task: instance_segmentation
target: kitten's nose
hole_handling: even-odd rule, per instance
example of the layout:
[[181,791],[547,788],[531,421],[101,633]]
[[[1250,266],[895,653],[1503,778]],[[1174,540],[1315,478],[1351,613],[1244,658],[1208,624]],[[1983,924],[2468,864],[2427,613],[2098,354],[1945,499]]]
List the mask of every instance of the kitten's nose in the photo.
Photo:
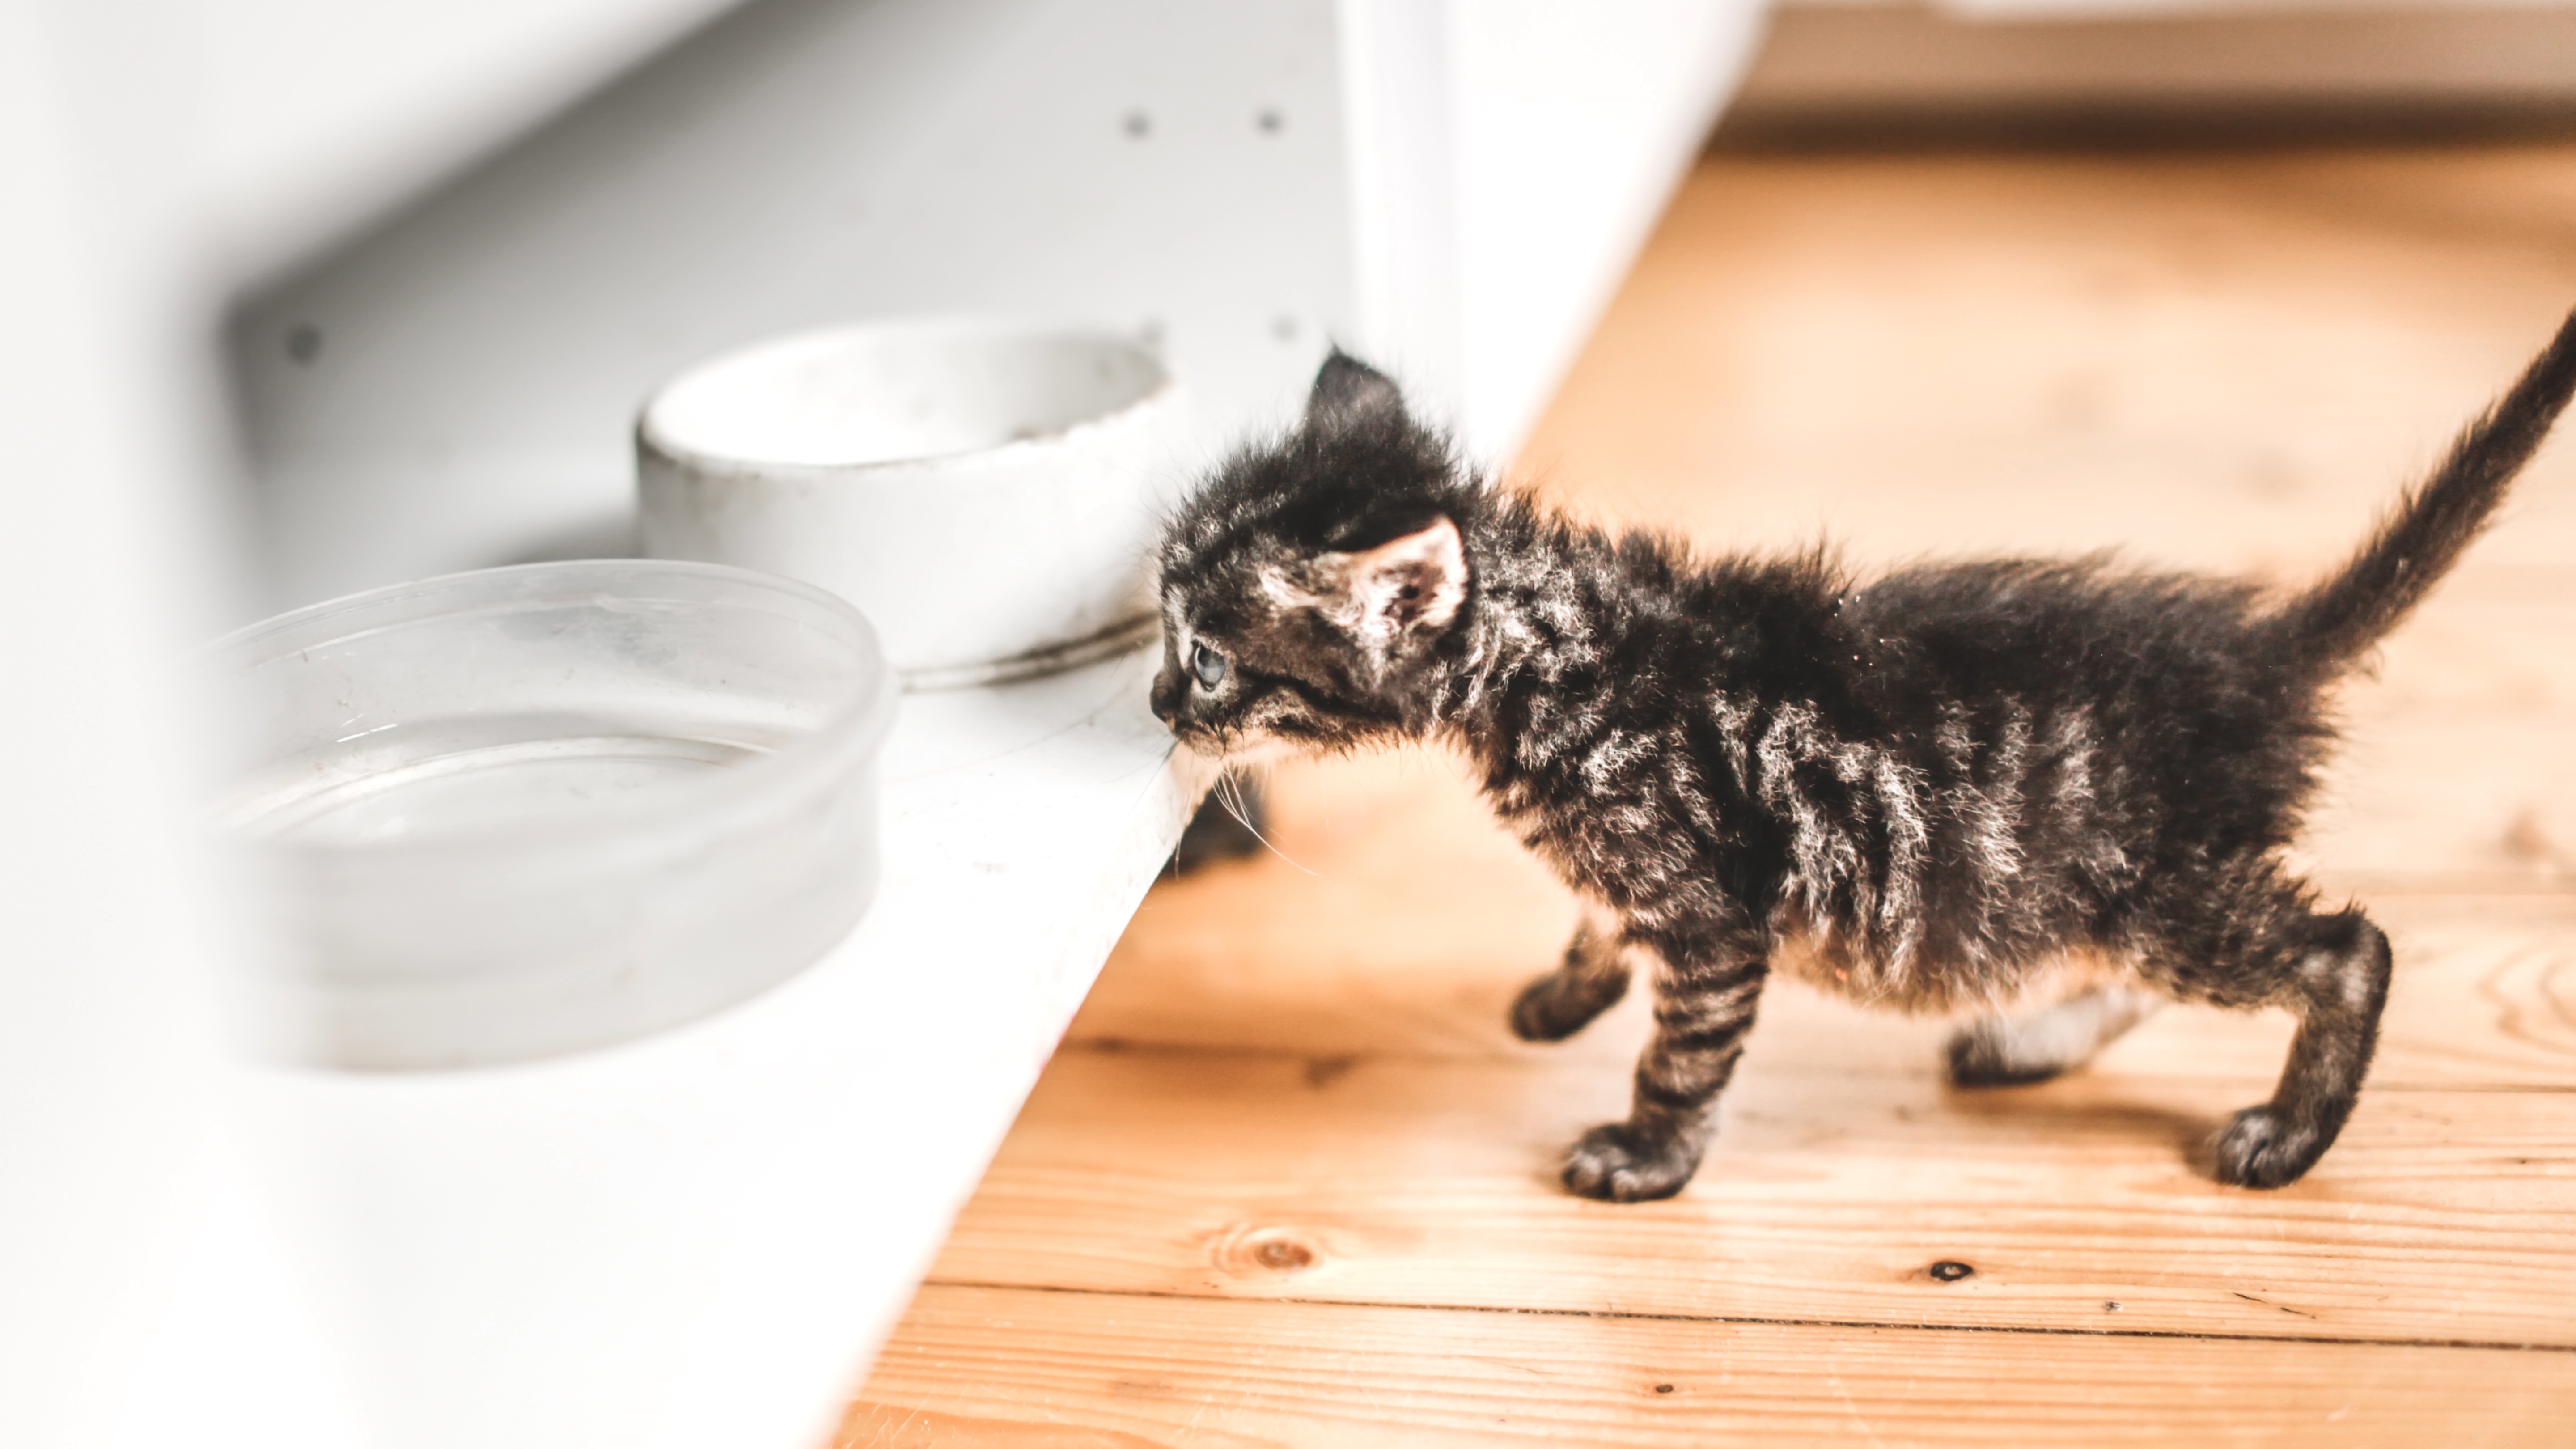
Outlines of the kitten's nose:
[[1159,672],[1150,692],[1150,709],[1157,719],[1169,726],[1177,724],[1184,693],[1177,671],[1167,668]]

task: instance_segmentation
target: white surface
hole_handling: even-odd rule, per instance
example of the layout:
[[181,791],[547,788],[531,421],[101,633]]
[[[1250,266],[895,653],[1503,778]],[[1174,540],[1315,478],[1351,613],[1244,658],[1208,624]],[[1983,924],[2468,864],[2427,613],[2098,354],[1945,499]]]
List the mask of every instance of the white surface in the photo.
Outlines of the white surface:
[[196,0],[200,123],[196,129],[209,265],[229,286],[275,272],[448,175],[739,0]]
[[1572,6],[1547,0],[1450,0],[1457,14],[1455,102],[1462,121],[1456,148],[1464,424],[1468,437],[1508,458],[1536,421],[1715,122],[1721,106],[1750,60],[1766,7],[1762,0],[1591,0]]
[[168,1289],[169,1273],[206,1192],[206,903],[178,826],[191,779],[170,723],[203,723],[162,665],[209,605],[204,539],[218,536],[194,353],[202,316],[181,286],[185,232],[173,160],[181,73],[132,51],[131,35],[172,21],[165,6],[0,0],[0,438],[0,489],[10,520],[0,532],[0,1070],[0,1445],[44,1449],[104,1443]]
[[[472,1449],[791,1449],[820,1443],[1171,845],[1203,779],[1143,706],[1154,656],[1141,653],[1040,682],[911,698],[886,756],[885,881],[878,905],[851,938],[820,964],[725,1014],[635,1045],[524,1067],[425,1075],[248,1071],[238,1095],[296,1264],[327,1307],[325,1338],[348,1366],[366,1444]],[[211,1260],[255,1248],[209,1243]]]
[[705,560],[784,574],[834,590],[874,621],[893,663],[915,686],[979,682],[1037,672],[1075,652],[1097,657],[1151,629],[1145,569],[1180,466],[1173,454],[1185,421],[1181,394],[1164,367],[1132,337],[1003,320],[915,319],[801,334],[714,359],[670,382],[648,404],[636,432],[641,546],[649,557]]
[[[95,1444],[111,1449],[360,1449],[340,1374],[280,1246],[283,1236],[252,1180],[234,1131],[212,1143],[202,1194],[191,1200],[191,1222],[156,1316],[144,1325],[130,1378],[100,1436],[80,1440],[10,1437],[9,1445]],[[209,1093],[222,1089],[219,1075],[205,1085]]]
[[1454,417],[1473,456],[1505,463],[1538,417],[1751,58],[1768,0],[1340,0],[1361,341],[1438,414]]

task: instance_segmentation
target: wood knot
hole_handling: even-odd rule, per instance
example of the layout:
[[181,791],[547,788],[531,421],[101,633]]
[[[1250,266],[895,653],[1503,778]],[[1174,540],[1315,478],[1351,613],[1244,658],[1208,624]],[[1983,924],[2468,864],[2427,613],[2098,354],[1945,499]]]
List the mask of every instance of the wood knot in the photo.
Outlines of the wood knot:
[[1311,1266],[1314,1260],[1312,1251],[1304,1245],[1288,1239],[1271,1239],[1259,1243],[1253,1253],[1262,1266],[1283,1271],[1295,1271]]
[[1927,1272],[1934,1280],[1946,1283],[1960,1281],[1973,1275],[1976,1271],[1972,1265],[1954,1260],[1940,1260],[1930,1265]]
[[2519,864],[2547,868],[2564,868],[2566,863],[2558,846],[2544,826],[2539,812],[2527,805],[2515,815],[2506,827],[2502,840],[2503,849]]
[[1318,1090],[1326,1089],[1349,1073],[1357,1065],[1357,1057],[1350,1055],[1333,1055],[1308,1058],[1304,1068],[1304,1079],[1310,1088]]
[[1311,1239],[1290,1229],[1239,1225],[1219,1235],[1213,1244],[1212,1261],[1218,1270],[1234,1277],[1268,1277],[1305,1272],[1322,1262],[1325,1255]]

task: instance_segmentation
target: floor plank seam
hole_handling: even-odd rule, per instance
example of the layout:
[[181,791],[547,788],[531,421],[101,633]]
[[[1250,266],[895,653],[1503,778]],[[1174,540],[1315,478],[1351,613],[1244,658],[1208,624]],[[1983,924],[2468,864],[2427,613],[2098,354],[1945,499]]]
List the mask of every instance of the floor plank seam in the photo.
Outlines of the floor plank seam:
[[1905,1332],[1989,1333],[2055,1337],[2170,1339],[2250,1343],[2284,1343],[2544,1353],[2576,1355],[2576,1343],[2518,1342],[2468,1339],[2388,1338],[2323,1334],[2262,1334],[2114,1328],[2093,1329],[2021,1324],[1888,1323],[1864,1321],[1458,1304],[1420,1303],[1283,1295],[1254,1298],[1135,1289],[1094,1288],[950,1278],[935,1275],[924,1279],[924,1287],[1023,1292],[1129,1299],[1259,1305],[1291,1305],[1621,1321]]
[[[1355,1066],[1385,1063],[1555,1066],[1547,1058],[1498,1052],[1488,1054],[1412,1052],[1377,1049],[1353,1052],[1303,1051],[1294,1048],[1147,1040],[1120,1038],[1067,1039],[1058,1047],[1058,1055],[1123,1056],[1328,1065],[1335,1077]],[[2438,1082],[2401,1080],[2367,1082],[2366,1092],[2513,1094],[2576,1094],[2576,1083]],[[1917,1080],[1939,1077],[1938,1067],[1828,1067],[1779,1062],[1762,1065],[1765,1072]],[[2170,1074],[2123,1075],[2120,1080],[2149,1085],[2206,1083],[2226,1079]],[[1963,1090],[1959,1095],[1973,1100],[1985,1098],[1997,1088]]]
[[2389,1082],[2366,1082],[2363,1090],[2365,1096],[2372,1092],[2453,1093],[2466,1094],[2535,1094],[2546,1095],[2576,1093],[2576,1083],[2457,1083],[2429,1084],[2401,1080]]

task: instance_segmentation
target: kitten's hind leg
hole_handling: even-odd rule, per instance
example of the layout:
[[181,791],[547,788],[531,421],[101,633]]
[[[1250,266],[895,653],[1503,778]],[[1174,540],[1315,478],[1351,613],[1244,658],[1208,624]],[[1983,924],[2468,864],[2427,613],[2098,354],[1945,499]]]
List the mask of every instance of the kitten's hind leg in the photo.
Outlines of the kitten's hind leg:
[[1590,912],[1574,933],[1558,968],[1527,983],[1514,1002],[1509,1015],[1511,1030],[1521,1039],[1534,1042],[1557,1042],[1574,1034],[1624,997],[1632,971],[1621,923],[1607,912]]
[[1659,945],[1665,964],[1659,976],[1655,1035],[1636,1066],[1631,1113],[1625,1121],[1592,1128],[1568,1153],[1561,1174],[1566,1186],[1582,1196],[1622,1202],[1669,1198],[1690,1182],[1713,1132],[1715,1101],[1730,1078],[1753,1022],[1768,970],[1765,952],[1749,939],[1729,939],[1688,949]]
[[2215,1173],[2222,1182],[2257,1188],[2277,1188],[2299,1179],[2333,1143],[2350,1112],[2371,1060],[2391,974],[2391,954],[2386,936],[2357,910],[2306,916],[2288,975],[2288,1003],[2301,1019],[2283,1075],[2270,1102],[2237,1112],[2215,1142]]
[[1947,1051],[1950,1080],[1963,1088],[2042,1082],[2079,1066],[2151,1014],[2163,999],[2133,987],[2112,985],[2086,990],[2045,1008],[2017,1016],[1991,1015],[1969,1025],[1950,1038]]

